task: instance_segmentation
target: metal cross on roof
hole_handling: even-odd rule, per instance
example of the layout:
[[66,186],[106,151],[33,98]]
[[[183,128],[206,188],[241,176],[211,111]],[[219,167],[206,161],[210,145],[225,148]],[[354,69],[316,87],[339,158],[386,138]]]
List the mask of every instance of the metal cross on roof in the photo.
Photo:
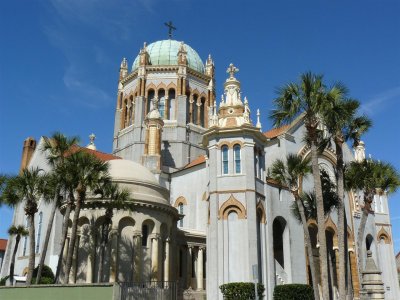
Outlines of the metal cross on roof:
[[233,78],[235,73],[236,73],[240,70],[237,68],[231,63],[228,68],[227,71],[227,73],[229,73],[231,78]]
[[163,24],[168,27],[168,34],[170,40],[172,37],[172,32],[173,30],[177,30],[176,27],[173,26],[172,21],[169,21],[167,24],[167,22]]

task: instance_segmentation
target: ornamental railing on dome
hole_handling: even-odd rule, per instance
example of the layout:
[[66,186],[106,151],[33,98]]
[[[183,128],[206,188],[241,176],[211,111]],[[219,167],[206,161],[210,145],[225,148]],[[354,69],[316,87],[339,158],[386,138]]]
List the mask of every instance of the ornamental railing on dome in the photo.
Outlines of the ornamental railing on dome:
[[120,289],[120,295],[119,299],[124,300],[178,300],[178,287],[177,282],[170,281],[168,282],[164,281],[160,282],[156,281],[151,281],[147,282],[125,282],[119,283]]

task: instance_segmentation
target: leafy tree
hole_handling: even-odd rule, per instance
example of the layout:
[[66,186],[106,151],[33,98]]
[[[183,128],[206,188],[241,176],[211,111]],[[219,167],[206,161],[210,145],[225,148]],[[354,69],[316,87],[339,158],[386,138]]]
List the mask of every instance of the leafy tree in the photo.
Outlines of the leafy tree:
[[26,282],[27,286],[31,284],[35,261],[35,229],[34,218],[37,211],[38,200],[43,196],[47,180],[47,176],[40,168],[32,168],[30,169],[24,169],[20,175],[13,177],[7,181],[7,185],[4,190],[3,195],[11,205],[15,205],[24,201],[24,208],[26,216],[27,216],[29,232],[29,255],[28,272]]
[[[41,150],[46,153],[47,160],[54,170],[61,167],[65,162],[65,157],[71,150],[72,146],[78,143],[79,139],[75,137],[68,138],[64,135],[56,131],[51,137],[44,140],[43,148]],[[40,258],[36,280],[36,285],[41,281],[42,270],[46,256],[51,233],[55,216],[57,209],[60,205],[60,195],[63,185],[63,178],[60,174],[60,172],[53,172],[52,179],[52,183],[50,193],[53,193],[53,201],[48,223],[46,233]],[[65,241],[62,235],[60,239],[64,241],[60,251],[62,251]],[[64,222],[68,222],[69,214],[67,219],[64,218]],[[61,252],[59,256],[63,256]]]
[[271,169],[271,178],[283,186],[287,186],[292,194],[295,200],[294,204],[296,205],[299,217],[303,226],[303,229],[305,240],[307,247],[307,253],[309,261],[313,286],[314,288],[314,295],[315,299],[319,299],[318,283],[316,275],[316,271],[313,257],[311,240],[308,228],[306,216],[303,203],[300,196],[301,184],[302,180],[307,174],[311,173],[310,159],[302,159],[301,157],[294,154],[288,154],[285,161],[278,159],[273,162]]
[[11,236],[15,236],[15,243],[13,252],[10,265],[9,273],[11,285],[13,285],[14,275],[14,270],[16,254],[17,252],[21,237],[26,237],[29,233],[24,226],[20,225],[17,226],[13,225],[8,229],[8,234]]
[[74,190],[77,195],[74,212],[71,231],[71,236],[67,256],[64,275],[65,275],[65,282],[69,283],[69,277],[72,265],[72,258],[76,240],[77,227],[80,211],[85,202],[88,192],[93,191],[101,184],[111,179],[108,172],[108,163],[101,161],[94,156],[86,152],[80,151],[69,156],[69,162],[73,168],[68,169],[71,173],[70,175],[74,183]]
[[310,145],[311,155],[312,172],[314,181],[314,189],[316,197],[319,243],[320,241],[321,273],[321,282],[324,299],[329,299],[328,265],[327,256],[327,249],[325,233],[323,198],[318,161],[318,151],[320,134],[321,116],[324,108],[329,100],[329,94],[331,91],[327,89],[323,82],[323,76],[309,72],[301,75],[299,83],[290,83],[278,89],[278,96],[274,101],[275,109],[271,112],[270,117],[273,121],[276,127],[292,122],[297,117],[302,115],[306,129],[306,134],[305,138]]
[[370,159],[372,160],[364,160],[360,162],[356,161],[351,162],[345,169],[345,186],[347,190],[359,190],[363,191],[364,203],[362,207],[362,214],[359,227],[357,240],[358,244],[359,254],[358,262],[359,268],[359,273],[360,275],[363,269],[362,258],[364,257],[363,244],[366,224],[369,214],[373,212],[372,205],[375,195],[381,193],[387,193],[387,194],[395,192],[400,185],[400,176],[396,169],[391,164]]

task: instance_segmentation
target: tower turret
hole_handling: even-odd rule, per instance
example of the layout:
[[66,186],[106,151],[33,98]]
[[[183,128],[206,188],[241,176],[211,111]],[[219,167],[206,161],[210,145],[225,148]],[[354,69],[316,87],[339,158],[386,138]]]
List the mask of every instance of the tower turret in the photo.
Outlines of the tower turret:
[[126,77],[128,73],[128,62],[126,58],[123,58],[123,60],[121,62],[119,76],[119,80],[120,80]]

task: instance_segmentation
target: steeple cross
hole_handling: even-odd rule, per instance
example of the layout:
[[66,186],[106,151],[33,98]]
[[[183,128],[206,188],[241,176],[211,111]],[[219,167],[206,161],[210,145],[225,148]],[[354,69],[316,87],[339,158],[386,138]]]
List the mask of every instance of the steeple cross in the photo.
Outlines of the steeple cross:
[[231,63],[228,68],[227,71],[227,73],[229,73],[231,78],[233,78],[235,73],[236,73],[240,70],[237,68]]
[[173,25],[171,21],[170,20],[167,24],[167,22],[163,24],[168,27],[168,34],[170,40],[172,38],[172,34],[173,30],[177,30]]

